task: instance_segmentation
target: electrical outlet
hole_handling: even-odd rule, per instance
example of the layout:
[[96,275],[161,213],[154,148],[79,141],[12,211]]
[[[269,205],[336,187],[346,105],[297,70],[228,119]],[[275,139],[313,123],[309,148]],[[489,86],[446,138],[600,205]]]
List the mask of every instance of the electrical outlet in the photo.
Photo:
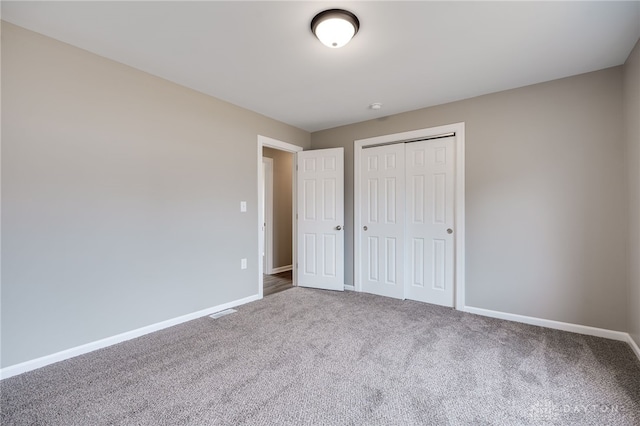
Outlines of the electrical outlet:
[[247,260],[246,258],[242,258],[241,261],[241,269],[247,269]]

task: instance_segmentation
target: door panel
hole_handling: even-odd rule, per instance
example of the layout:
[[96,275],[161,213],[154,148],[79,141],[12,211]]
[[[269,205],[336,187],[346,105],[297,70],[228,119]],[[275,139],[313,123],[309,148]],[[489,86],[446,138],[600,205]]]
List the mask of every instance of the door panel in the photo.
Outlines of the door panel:
[[404,222],[405,210],[404,206],[405,176],[404,165],[405,161],[403,144],[398,144],[364,149],[361,159],[361,167],[362,177],[360,190],[363,209],[362,214],[361,246],[366,250],[361,259],[362,290],[366,292],[400,299],[404,298]]
[[304,151],[297,153],[298,221],[298,286],[344,291],[344,172],[343,148]]
[[406,227],[407,240],[412,242],[412,253],[407,258],[406,270],[411,275],[408,279],[406,297],[415,300],[447,306],[454,306],[454,235],[446,230],[454,231],[454,207],[455,137],[417,142],[406,144],[407,209],[409,209]]

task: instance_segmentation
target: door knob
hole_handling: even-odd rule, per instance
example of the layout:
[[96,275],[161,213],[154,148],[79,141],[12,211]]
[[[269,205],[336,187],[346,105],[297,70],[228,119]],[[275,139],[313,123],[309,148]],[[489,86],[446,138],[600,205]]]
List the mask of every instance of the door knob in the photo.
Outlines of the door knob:
[[342,228],[339,224],[335,229],[339,231],[343,229]]
[[363,228],[364,231],[367,231],[368,229],[367,225],[366,227],[365,225]]
[[450,228],[448,228],[447,231],[448,234],[452,234],[453,232],[454,231]]

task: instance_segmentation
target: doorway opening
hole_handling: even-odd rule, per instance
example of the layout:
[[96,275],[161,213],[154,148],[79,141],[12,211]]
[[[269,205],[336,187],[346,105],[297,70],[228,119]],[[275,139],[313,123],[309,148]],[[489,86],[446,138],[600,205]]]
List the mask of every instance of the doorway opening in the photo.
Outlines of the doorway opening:
[[301,147],[270,138],[258,135],[258,206],[260,206],[258,218],[259,231],[258,258],[258,293],[260,297],[282,291],[296,285],[296,244],[295,237],[296,233],[295,212],[296,201],[295,184],[296,177],[295,170],[295,153],[302,151]]
[[264,222],[263,291],[264,296],[288,289],[293,286],[292,272],[293,266],[293,190],[294,154],[292,153],[269,147],[263,147],[263,212]]

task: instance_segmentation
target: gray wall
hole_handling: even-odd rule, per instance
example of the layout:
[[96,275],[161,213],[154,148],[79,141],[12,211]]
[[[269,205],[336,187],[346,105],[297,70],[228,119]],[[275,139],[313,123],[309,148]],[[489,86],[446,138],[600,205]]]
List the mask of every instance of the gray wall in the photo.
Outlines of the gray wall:
[[[1,299],[2,367],[11,365],[189,313],[257,294],[257,270],[257,134],[308,147],[309,133],[4,22],[2,28],[2,278]],[[240,200],[248,201],[248,213],[240,214]],[[240,258],[249,259],[249,269],[240,271]]]
[[291,153],[269,148],[263,148],[263,156],[273,159],[273,266],[274,268],[292,265],[292,207],[293,173],[293,159],[294,155]]
[[627,330],[626,238],[627,234],[626,183],[622,118],[622,66],[600,71],[318,132],[310,135],[313,149],[340,146],[345,147],[345,162],[347,235],[346,246],[346,283],[353,283],[353,140],[466,121],[466,303],[470,306],[615,330]]
[[630,335],[640,347],[640,40],[623,66],[623,77],[625,125],[625,137],[627,145],[628,196],[629,202],[629,292],[628,297],[629,305],[628,309],[629,315],[628,328]]

